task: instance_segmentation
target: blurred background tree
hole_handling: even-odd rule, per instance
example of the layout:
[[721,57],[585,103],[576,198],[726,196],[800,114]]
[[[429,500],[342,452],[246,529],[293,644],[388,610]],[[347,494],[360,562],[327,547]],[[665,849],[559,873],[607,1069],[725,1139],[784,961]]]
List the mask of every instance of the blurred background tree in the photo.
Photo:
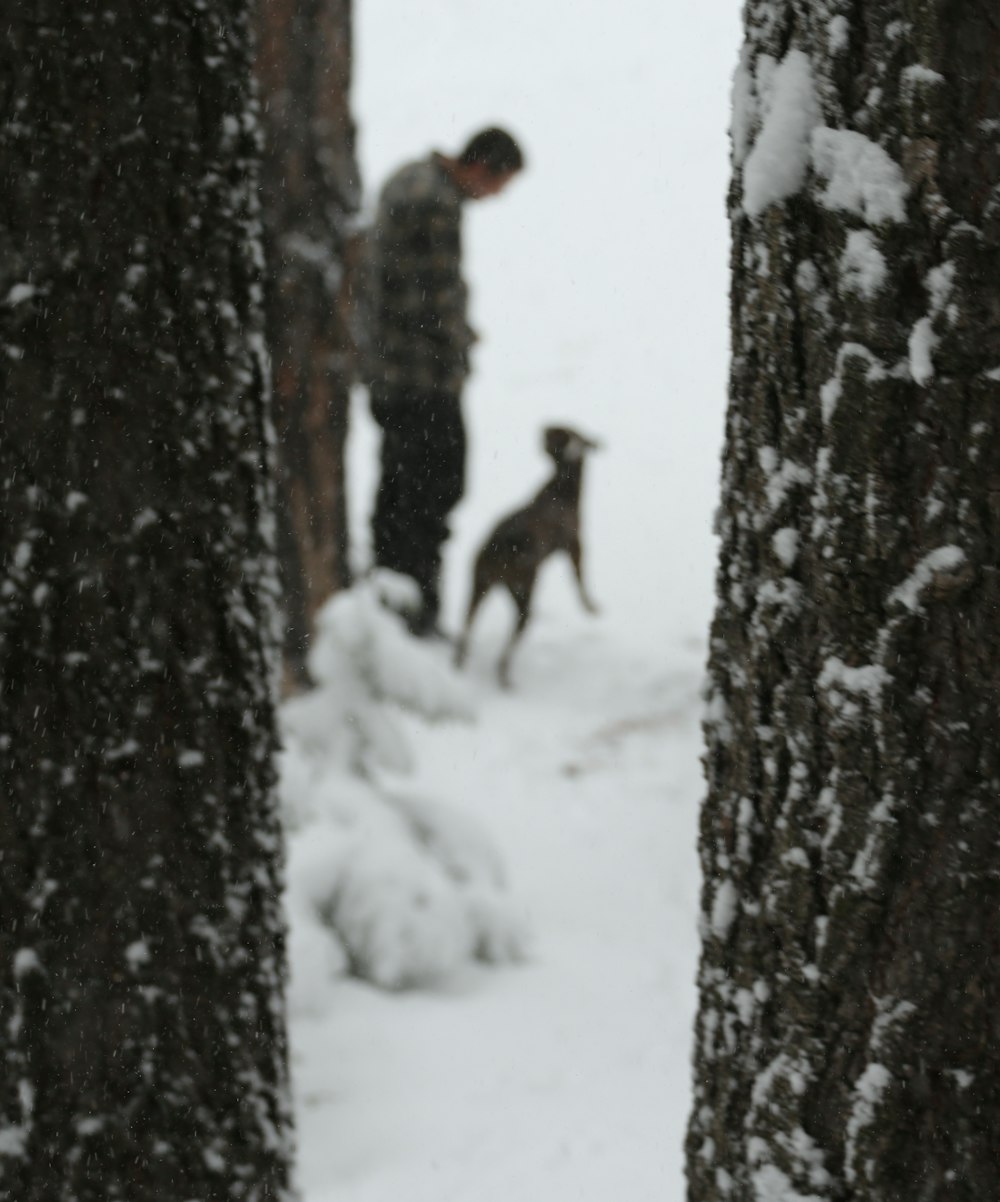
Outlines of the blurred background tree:
[[347,309],[346,263],[352,218],[359,206],[359,186],[349,94],[352,63],[351,0],[260,0],[257,10],[258,36],[257,71],[260,80],[265,143],[263,190],[268,271],[267,332],[273,364],[275,418],[278,435],[279,554],[282,570],[286,629],[285,656],[290,677],[305,680],[304,660],[316,608],[332,593],[350,582],[344,464],[353,356]]

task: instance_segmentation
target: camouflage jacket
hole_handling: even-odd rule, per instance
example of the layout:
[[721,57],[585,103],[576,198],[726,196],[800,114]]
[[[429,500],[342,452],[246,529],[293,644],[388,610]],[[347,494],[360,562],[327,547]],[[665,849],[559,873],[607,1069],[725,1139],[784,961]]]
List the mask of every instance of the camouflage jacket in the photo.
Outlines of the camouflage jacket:
[[441,156],[436,154],[401,168],[387,181],[380,198],[371,244],[374,323],[369,376],[375,382],[459,391],[469,369],[469,348],[475,337],[467,322],[467,288],[461,275],[461,194],[446,172]]

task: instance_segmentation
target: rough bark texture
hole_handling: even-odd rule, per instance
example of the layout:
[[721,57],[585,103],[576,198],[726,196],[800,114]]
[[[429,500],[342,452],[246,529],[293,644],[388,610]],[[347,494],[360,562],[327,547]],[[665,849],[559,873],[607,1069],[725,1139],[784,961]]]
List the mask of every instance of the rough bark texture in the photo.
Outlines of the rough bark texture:
[[349,97],[351,70],[351,0],[260,0],[258,70],[261,83],[266,135],[264,203],[271,280],[268,292],[268,334],[274,362],[275,410],[279,441],[279,550],[283,572],[287,631],[286,656],[293,672],[300,673],[314,611],[331,593],[349,583],[344,465],[352,355],[346,310],[344,267],[350,216],[358,209],[359,189]]
[[731,398],[723,472],[717,610],[712,633],[706,761],[709,791],[702,818],[703,942],[695,1059],[696,1097],[688,1138],[689,1198],[707,1200],[973,1202],[995,1195],[1000,1174],[1000,833],[996,813],[1000,776],[1000,572],[1000,17],[994,0],[815,0],[811,3],[750,0],[735,91]]
[[5,1202],[160,1202],[285,1199],[289,1157],[280,900],[280,838],[273,788],[276,575],[271,543],[268,388],[262,326],[260,231],[256,209],[258,136],[244,0],[202,0],[197,4],[36,0],[7,9],[0,49],[0,512],[0,1198]]

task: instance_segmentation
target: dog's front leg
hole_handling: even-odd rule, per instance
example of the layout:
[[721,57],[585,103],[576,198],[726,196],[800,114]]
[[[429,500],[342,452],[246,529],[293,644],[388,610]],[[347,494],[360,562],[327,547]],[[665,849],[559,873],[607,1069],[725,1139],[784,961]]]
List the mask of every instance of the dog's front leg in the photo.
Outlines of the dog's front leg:
[[591,597],[584,581],[582,567],[582,552],[579,542],[576,542],[569,547],[569,554],[573,567],[582,606],[589,614],[599,614],[599,608]]

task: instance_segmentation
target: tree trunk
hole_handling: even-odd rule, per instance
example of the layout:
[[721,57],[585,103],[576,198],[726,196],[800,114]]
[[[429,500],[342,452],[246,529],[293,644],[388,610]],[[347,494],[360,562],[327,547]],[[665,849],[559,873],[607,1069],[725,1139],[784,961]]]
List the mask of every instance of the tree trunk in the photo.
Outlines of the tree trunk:
[[994,1195],[1000,1172],[1000,860],[995,803],[1000,783],[1000,626],[1000,437],[1000,20],[993,0],[859,0],[849,6],[749,0],[746,41],[734,89],[732,373],[719,526],[718,606],[712,631],[706,762],[709,791],[702,818],[703,948],[688,1167],[690,1201],[975,1202]]
[[283,999],[280,845],[272,766],[276,612],[267,366],[262,336],[260,232],[256,206],[258,141],[244,0],[208,0],[186,6],[107,0],[51,5],[40,1],[8,10],[0,50],[5,122],[0,126],[0,365],[3,412],[0,445],[0,1058],[0,1197],[6,1202],[173,1202],[215,1199],[273,1202],[287,1197],[289,1138]]
[[261,0],[257,15],[260,34],[257,67],[263,91],[266,138],[264,196],[269,263],[273,277],[268,292],[268,333],[274,359],[275,408],[279,440],[279,549],[285,586],[286,656],[292,672],[300,676],[313,614],[331,593],[349,583],[344,457],[352,360],[345,301],[344,270],[349,218],[357,210],[359,189],[349,97],[351,70],[351,0]]

